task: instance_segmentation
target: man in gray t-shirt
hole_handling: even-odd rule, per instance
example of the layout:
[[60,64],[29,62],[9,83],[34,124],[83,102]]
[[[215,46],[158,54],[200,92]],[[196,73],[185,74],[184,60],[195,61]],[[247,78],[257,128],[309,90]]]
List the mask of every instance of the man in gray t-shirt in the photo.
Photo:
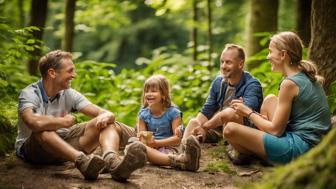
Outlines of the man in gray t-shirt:
[[[101,171],[106,167],[110,172],[113,178],[117,180],[123,181],[127,179],[133,171],[145,165],[146,161],[146,149],[144,145],[140,143],[133,143],[126,147],[127,150],[123,159],[119,157],[118,152],[121,141],[120,132],[125,136],[133,135],[133,131],[128,131],[125,126],[115,121],[114,114],[93,104],[82,95],[74,89],[70,88],[72,79],[76,77],[75,67],[72,61],[72,57],[70,53],[57,50],[49,53],[40,59],[39,66],[42,77],[38,82],[30,85],[23,89],[19,97],[18,113],[19,115],[18,130],[18,134],[15,145],[17,156],[28,162],[35,164],[50,164],[68,161],[72,161],[86,179],[96,179]],[[74,124],[76,118],[70,113],[78,111],[93,118],[89,122],[78,124]],[[97,155],[87,155],[94,151],[99,145],[104,153],[103,158]]]

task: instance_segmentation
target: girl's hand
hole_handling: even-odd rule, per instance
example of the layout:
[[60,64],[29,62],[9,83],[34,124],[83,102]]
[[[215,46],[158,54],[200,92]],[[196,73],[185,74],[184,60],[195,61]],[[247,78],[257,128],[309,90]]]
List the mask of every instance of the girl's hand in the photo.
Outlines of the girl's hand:
[[155,148],[156,146],[156,142],[153,136],[152,137],[151,139],[146,141],[146,145],[150,147]]

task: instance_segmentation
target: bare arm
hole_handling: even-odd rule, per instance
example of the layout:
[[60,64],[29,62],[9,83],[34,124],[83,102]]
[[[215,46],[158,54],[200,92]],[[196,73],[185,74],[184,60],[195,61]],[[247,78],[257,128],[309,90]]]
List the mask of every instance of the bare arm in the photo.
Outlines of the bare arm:
[[80,112],[86,115],[91,117],[95,117],[97,119],[96,126],[99,128],[103,128],[108,127],[106,126],[115,122],[115,117],[113,113],[104,109],[99,107],[99,106],[92,104],[90,104],[80,110]]
[[299,89],[297,85],[292,81],[288,80],[284,80],[281,85],[280,87],[279,96],[279,101],[274,115],[273,120],[268,120],[264,118],[258,114],[254,113],[250,113],[253,111],[247,107],[243,107],[242,105],[237,103],[236,110],[240,114],[246,117],[246,116],[250,115],[250,120],[261,130],[276,136],[281,136],[285,130],[290,114],[293,100],[297,95],[299,91]]
[[33,112],[34,111],[30,108],[26,108],[21,112],[21,116],[24,122],[33,132],[50,131],[54,131],[60,128],[65,128],[69,127],[73,125],[75,120],[75,117],[70,114],[67,115],[63,117],[57,117],[46,115],[39,115]]
[[139,117],[138,120],[137,126],[138,128],[137,127],[138,132],[143,131],[147,131],[146,123],[141,119]]
[[212,118],[208,121],[205,122],[201,127],[206,130],[212,129],[227,123],[227,122],[235,120],[239,120],[239,116],[235,111],[235,110],[230,107],[229,107],[219,112]]

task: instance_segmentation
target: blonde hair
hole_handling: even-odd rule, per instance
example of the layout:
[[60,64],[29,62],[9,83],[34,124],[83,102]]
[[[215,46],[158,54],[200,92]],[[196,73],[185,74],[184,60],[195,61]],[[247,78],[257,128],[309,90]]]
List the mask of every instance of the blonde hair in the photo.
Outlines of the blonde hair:
[[143,90],[142,99],[143,108],[148,106],[148,104],[145,99],[145,92],[152,88],[158,88],[162,96],[162,104],[167,108],[171,107],[172,105],[169,88],[169,84],[167,79],[162,75],[152,75],[152,76],[148,78],[145,82]]
[[292,32],[281,32],[271,37],[271,40],[275,45],[278,50],[286,50],[289,57],[290,57],[291,63],[292,65],[297,66],[305,73],[312,82],[316,81],[322,84],[324,82],[324,78],[322,76],[318,75],[318,71],[316,65],[310,61],[306,60],[302,60],[302,56],[303,44],[301,40],[298,35]]

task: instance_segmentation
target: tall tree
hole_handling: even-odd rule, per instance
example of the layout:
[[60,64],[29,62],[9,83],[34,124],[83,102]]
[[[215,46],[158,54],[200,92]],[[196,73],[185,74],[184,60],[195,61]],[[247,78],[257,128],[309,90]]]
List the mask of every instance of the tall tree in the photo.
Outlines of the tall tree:
[[208,52],[208,60],[210,64],[212,60],[211,53],[212,55],[212,13],[211,0],[207,0],[207,12],[208,16],[207,14],[208,24],[208,49],[209,47]]
[[19,15],[19,19],[20,27],[24,27],[25,21],[25,19],[23,7],[23,0],[18,0],[17,5],[18,5]]
[[192,1],[193,11],[193,19],[192,34],[193,50],[193,59],[196,63],[197,59],[197,47],[198,45],[197,41],[197,37],[198,29],[197,31],[198,14],[198,7],[197,9],[198,0],[194,0]]
[[297,0],[297,14],[296,27],[299,35],[303,42],[305,47],[308,47],[310,41],[311,35],[311,22],[310,24],[311,18],[311,8],[312,0]]
[[329,93],[329,88],[332,82],[336,80],[336,44],[336,34],[335,36],[336,28],[336,21],[335,17],[336,13],[336,0],[312,0],[312,29],[310,46],[309,51],[309,58],[317,64],[320,74],[324,76],[325,78],[324,88],[327,93]]
[[[279,0],[270,1],[268,0],[251,0],[249,6],[249,12],[247,24],[247,55],[249,56],[253,55],[261,50],[265,47],[260,44],[261,36],[256,36],[256,34],[264,32],[273,32],[277,31],[277,24],[278,14]],[[248,68],[252,69],[258,66],[261,62],[255,61],[249,63]]]
[[[41,45],[42,38],[46,20],[47,16],[47,10],[48,0],[33,0],[31,1],[30,22],[30,26],[35,26],[39,28],[39,30],[34,30],[32,34],[38,40],[37,44]],[[41,49],[39,48],[35,48],[32,52],[32,57],[28,62],[28,69],[30,74],[33,75],[37,75],[38,65],[38,59],[40,58],[41,54]]]
[[76,0],[66,0],[65,15],[65,30],[64,37],[62,43],[62,49],[65,51],[71,52],[72,51],[74,30],[74,17],[76,4]]

